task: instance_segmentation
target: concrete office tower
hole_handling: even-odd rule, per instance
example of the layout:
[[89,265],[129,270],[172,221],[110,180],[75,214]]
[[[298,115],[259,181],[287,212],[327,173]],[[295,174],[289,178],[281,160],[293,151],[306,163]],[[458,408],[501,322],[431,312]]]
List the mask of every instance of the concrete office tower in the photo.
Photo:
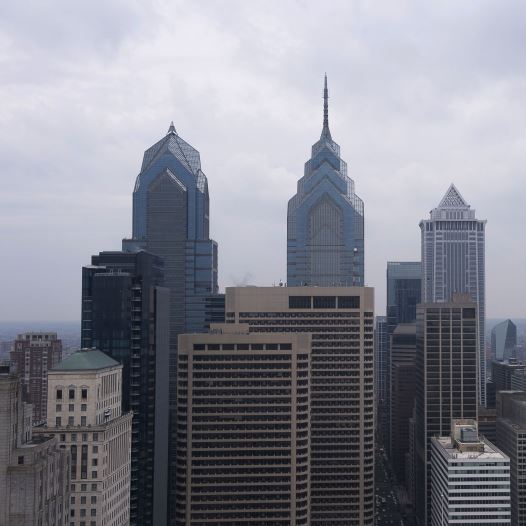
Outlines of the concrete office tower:
[[33,405],[33,422],[38,423],[46,420],[47,398],[47,370],[58,364],[62,357],[62,343],[55,332],[26,332],[18,335],[14,343],[10,356],[11,360],[15,365],[17,374],[21,377],[24,401]]
[[457,525],[477,525],[494,524],[509,525],[511,513],[510,498],[510,459],[490,442],[479,436],[476,420],[453,420],[451,436],[433,437],[431,442],[432,496],[432,526]]
[[140,173],[137,177],[133,194],[133,240],[123,240],[123,250],[133,252],[141,248],[162,258],[164,265],[164,284],[170,291],[169,325],[170,365],[170,416],[169,516],[173,519],[175,498],[175,450],[172,446],[176,443],[175,411],[176,403],[176,371],[177,335],[186,332],[203,332],[207,324],[207,297],[217,294],[217,243],[209,238],[209,198],[207,178],[201,169],[199,152],[180,137],[172,122],[165,137],[145,151]]
[[526,364],[518,363],[513,357],[507,362],[492,361],[492,380],[495,385],[495,391],[498,392],[504,390],[508,390],[512,389],[512,376],[516,373],[526,370]]
[[511,358],[516,358],[517,336],[517,327],[512,321],[508,319],[496,325],[491,331],[491,345],[492,357],[494,360],[503,361],[508,360]]
[[114,252],[104,252],[92,257],[92,264],[83,268],[82,309],[82,345],[85,349],[94,347],[104,352],[123,365],[122,408],[124,412],[133,411],[132,432],[130,518],[131,525],[166,524],[166,503],[168,479],[168,430],[169,410],[168,406],[169,368],[168,324],[169,318],[169,290],[163,287],[163,264],[160,258],[144,251],[136,253]]
[[421,302],[421,287],[422,271],[420,262],[388,262],[386,275],[387,295],[386,301],[387,331],[386,366],[385,381],[387,397],[385,406],[387,413],[384,418],[385,428],[383,432],[388,451],[392,448],[390,442],[391,438],[389,433],[391,428],[389,409],[391,405],[390,396],[392,390],[391,385],[391,340],[394,329],[400,324],[414,323],[416,319],[416,305]]
[[247,325],[214,325],[210,333],[179,336],[178,371],[177,525],[216,525],[251,524],[281,526],[310,525],[309,508],[309,393],[311,340],[309,334],[250,333]]
[[61,445],[71,452],[71,506],[69,526],[129,525],[130,493],[131,413],[123,414],[121,410],[122,365],[100,351],[92,349],[82,349],[68,357],[48,373],[48,427],[41,431],[54,433]]
[[406,456],[409,450],[409,421],[412,416],[415,402],[415,376],[416,368],[415,364],[416,350],[416,324],[399,324],[393,332],[391,339],[391,371],[390,422],[390,455],[392,467],[399,482],[403,482],[405,478],[406,465]]
[[376,441],[387,446],[388,442],[388,423],[389,413],[387,389],[388,385],[387,380],[388,374],[387,370],[388,350],[387,319],[385,316],[375,316],[374,341],[374,385],[376,416]]
[[469,295],[455,295],[450,303],[430,303],[422,304],[417,307],[417,342],[416,361],[415,432],[416,515],[419,526],[428,526],[431,522],[431,475],[430,464],[431,438],[445,436],[450,433],[452,419],[477,419],[477,354],[478,350],[477,331],[477,305],[469,299]]
[[21,385],[19,377],[9,373],[9,368],[0,366],[0,526],[69,526],[70,474],[69,455],[65,450],[59,449],[57,439],[51,435],[32,436],[32,409],[30,405],[23,402]]
[[510,384],[511,385],[510,389],[515,390],[526,391],[526,369],[521,369],[512,372]]
[[328,122],[328,99],[327,80],[325,76],[323,126],[320,140],[313,145],[311,158],[305,165],[304,175],[298,182],[296,195],[289,200],[287,219],[287,280],[289,286],[311,285],[316,286],[364,286],[364,212],[363,201],[354,193],[354,181],[347,176],[347,164],[340,158],[340,147],[332,140]]
[[426,303],[450,301],[454,293],[468,293],[477,306],[478,312],[478,362],[479,398],[481,405],[485,405],[486,373],[485,348],[485,229],[486,221],[476,219],[475,214],[452,183],[438,207],[431,211],[429,220],[420,221],[422,257],[422,301]]
[[309,333],[312,337],[311,368],[311,525],[371,526],[374,521],[374,430],[373,359],[374,289],[359,287],[240,287],[226,289],[226,322],[248,324],[251,333]]
[[526,392],[518,391],[505,391],[497,394],[497,442],[501,450],[510,457],[511,477],[511,526],[520,526],[526,523],[526,493],[524,489],[526,482],[526,464],[524,460],[526,456]]

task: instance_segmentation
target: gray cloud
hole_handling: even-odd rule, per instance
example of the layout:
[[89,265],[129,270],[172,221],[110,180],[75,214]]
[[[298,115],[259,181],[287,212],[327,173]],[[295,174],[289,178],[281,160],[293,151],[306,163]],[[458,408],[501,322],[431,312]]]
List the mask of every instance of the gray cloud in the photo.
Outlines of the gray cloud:
[[390,2],[328,1],[323,8],[306,1],[275,2],[207,1],[190,4],[182,2],[36,2],[0,6],[0,254],[0,319],[74,319],[80,316],[80,270],[94,252],[120,248],[120,239],[131,232],[131,193],[144,150],[162,136],[173,118],[180,134],[200,151],[211,194],[211,231],[220,246],[220,285],[232,285],[249,274],[252,284],[271,284],[285,278],[286,246],[286,207],[321,129],[322,75],[329,74],[331,132],[341,148],[366,210],[366,282],[376,287],[377,310],[385,308],[385,261],[420,258],[419,221],[438,203],[452,180],[481,217],[487,219],[487,309],[490,316],[524,316],[522,274],[526,261],[522,240],[526,222],[524,164],[526,142],[525,7],[519,0],[422,3],[412,0]]

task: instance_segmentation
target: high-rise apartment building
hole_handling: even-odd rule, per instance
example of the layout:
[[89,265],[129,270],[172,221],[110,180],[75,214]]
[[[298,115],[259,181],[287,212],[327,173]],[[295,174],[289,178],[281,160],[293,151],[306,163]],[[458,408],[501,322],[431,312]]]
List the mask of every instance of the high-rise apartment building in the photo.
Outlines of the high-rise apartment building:
[[416,368],[415,364],[416,350],[416,324],[399,324],[394,330],[391,337],[391,370],[390,375],[391,379],[390,414],[390,452],[391,464],[398,480],[402,483],[405,479],[406,465],[406,456],[409,450],[409,421],[412,416],[415,402],[415,376]]
[[177,435],[175,424],[176,414],[176,378],[177,336],[185,332],[203,332],[207,325],[207,298],[218,293],[217,276],[217,243],[209,238],[209,196],[207,179],[201,168],[200,153],[180,137],[172,122],[165,137],[146,150],[140,172],[136,180],[133,195],[133,238],[123,240],[123,250],[132,252],[143,249],[162,258],[164,265],[164,286],[170,290],[169,313],[170,378],[169,493],[168,499],[170,520],[175,515],[175,446]]
[[478,364],[479,398],[481,405],[485,405],[486,373],[485,348],[485,220],[478,220],[470,207],[452,183],[438,206],[430,212],[430,219],[420,221],[422,257],[422,301],[426,303],[450,301],[454,293],[467,293],[477,305],[478,319]]
[[416,391],[415,400],[415,440],[416,514],[419,526],[428,526],[431,522],[431,438],[445,436],[450,433],[452,419],[477,419],[477,391],[478,350],[477,327],[477,304],[469,299],[469,295],[455,295],[450,303],[424,303],[417,307]]
[[214,325],[210,333],[179,336],[178,359],[177,525],[214,525],[253,524],[274,526],[309,525],[309,445],[310,413],[309,394],[311,341],[310,334],[250,333],[247,324]]
[[510,320],[508,319],[496,325],[491,331],[491,345],[492,359],[500,361],[505,361],[511,358],[516,358],[517,336],[517,326]]
[[45,433],[54,433],[62,448],[69,450],[71,457],[71,504],[69,526],[117,526],[129,524],[130,494],[131,413],[123,414],[121,410],[122,365],[100,351],[93,349],[82,349],[66,358],[48,373],[48,426],[38,431]]
[[32,404],[33,408],[33,422],[38,423],[46,420],[47,382],[47,371],[59,363],[62,357],[62,343],[55,332],[26,332],[18,335],[11,350],[10,357],[22,382],[23,396],[25,402]]
[[311,427],[310,470],[311,480],[310,501],[311,525],[371,526],[374,521],[374,430],[373,359],[374,289],[365,287],[239,287],[226,289],[226,322],[247,324],[251,333],[308,333],[312,336],[310,415]]
[[387,387],[388,387],[387,379],[388,375],[387,367],[388,353],[388,345],[387,320],[386,316],[375,316],[374,341],[374,378],[375,380],[374,385],[376,416],[376,440],[386,445],[388,441],[388,424],[389,413]]
[[70,466],[68,453],[59,447],[57,440],[53,435],[33,435],[32,418],[32,409],[30,405],[23,402],[21,381],[17,375],[9,373],[9,367],[0,366],[0,526],[69,526],[70,492]]
[[287,280],[289,286],[309,285],[314,286],[364,286],[364,209],[363,202],[354,192],[354,182],[347,174],[347,164],[340,158],[340,146],[332,140],[328,122],[328,101],[327,78],[325,77],[323,126],[320,140],[313,145],[311,158],[305,165],[304,175],[298,182],[296,195],[290,199],[288,204],[287,225]]
[[497,443],[500,449],[510,458],[511,480],[511,526],[521,526],[526,523],[526,474],[526,392],[520,391],[502,391],[497,394]]
[[386,398],[385,406],[387,413],[383,420],[385,428],[383,433],[385,437],[384,441],[389,452],[391,448],[391,440],[390,431],[392,427],[390,420],[391,394],[392,390],[391,383],[391,358],[392,352],[391,341],[394,330],[400,324],[414,323],[416,319],[416,305],[421,302],[421,285],[422,271],[420,262],[388,262],[386,275],[387,295],[386,299],[387,339],[385,354],[386,358],[385,376]]
[[509,525],[511,513],[510,498],[510,459],[493,444],[478,435],[477,422],[473,420],[453,420],[451,436],[433,437],[431,441],[431,477],[432,499],[431,526],[455,525],[478,526],[488,524]]
[[130,519],[131,525],[166,524],[166,503],[168,479],[168,425],[169,347],[168,340],[169,290],[163,287],[163,264],[160,258],[144,251],[135,253],[117,252],[104,252],[92,257],[91,265],[83,267],[82,308],[82,348],[96,348],[104,352],[123,365],[122,408],[124,412],[133,411],[132,430]]

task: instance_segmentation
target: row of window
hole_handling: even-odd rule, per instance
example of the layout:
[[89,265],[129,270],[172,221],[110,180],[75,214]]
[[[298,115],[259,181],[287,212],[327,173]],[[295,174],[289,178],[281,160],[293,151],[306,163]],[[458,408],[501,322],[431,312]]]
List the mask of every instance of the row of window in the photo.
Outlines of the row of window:
[[[70,388],[66,391],[68,391],[68,396],[69,400],[75,400],[76,390],[75,388]],[[59,387],[56,391],[56,399],[58,400],[62,400],[63,398],[63,389]],[[81,391],[81,399],[87,399],[88,393],[88,389],[86,388],[82,388]]]

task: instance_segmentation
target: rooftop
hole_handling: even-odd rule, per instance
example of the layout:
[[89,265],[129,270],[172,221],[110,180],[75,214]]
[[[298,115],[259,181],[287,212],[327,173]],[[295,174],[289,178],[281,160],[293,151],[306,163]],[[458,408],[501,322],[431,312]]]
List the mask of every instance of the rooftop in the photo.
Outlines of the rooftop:
[[56,371],[68,371],[91,370],[96,370],[114,367],[119,365],[119,363],[109,356],[97,349],[81,349],[63,360],[51,370]]
[[498,448],[483,438],[480,442],[484,447],[483,451],[479,452],[473,451],[460,452],[456,445],[452,443],[450,436],[445,436],[443,437],[436,437],[435,439],[442,447],[443,451],[447,457],[452,460],[467,460],[480,461],[496,459],[500,459],[502,460],[509,458],[501,452]]

